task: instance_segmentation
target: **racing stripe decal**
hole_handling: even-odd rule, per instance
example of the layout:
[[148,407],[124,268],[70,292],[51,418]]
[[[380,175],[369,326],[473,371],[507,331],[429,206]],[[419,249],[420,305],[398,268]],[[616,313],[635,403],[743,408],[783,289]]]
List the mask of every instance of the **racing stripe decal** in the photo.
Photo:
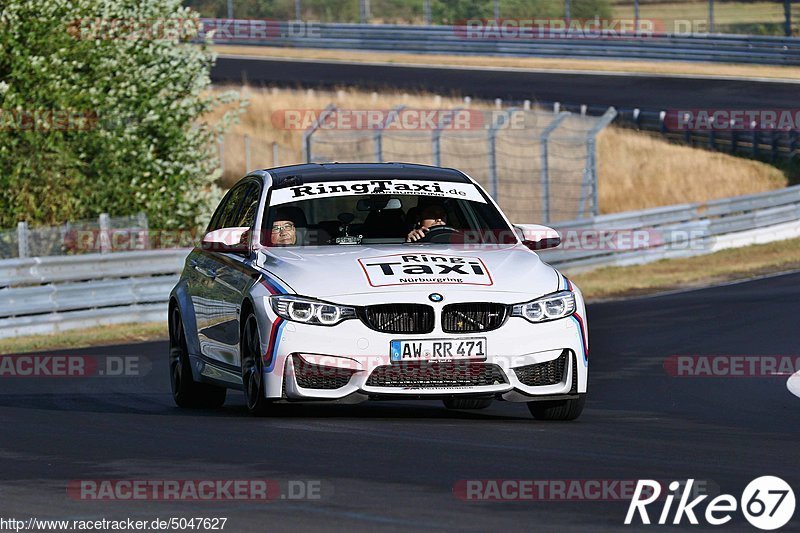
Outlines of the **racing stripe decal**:
[[585,329],[583,320],[579,314],[575,313],[570,317],[575,321],[578,326],[579,335],[582,349],[583,359],[585,366],[588,366],[588,347],[586,343]]
[[282,330],[286,323],[287,322],[278,316],[272,326],[267,349],[264,355],[265,363],[268,365],[265,371],[272,371],[275,365],[277,349],[280,341],[280,337],[282,333]]
[[571,292],[573,292],[573,288],[572,284],[570,280],[564,276],[564,280],[565,280],[567,285],[567,289]]
[[288,292],[285,288],[281,286],[278,282],[268,276],[262,275],[260,282],[272,295],[279,294],[287,294]]

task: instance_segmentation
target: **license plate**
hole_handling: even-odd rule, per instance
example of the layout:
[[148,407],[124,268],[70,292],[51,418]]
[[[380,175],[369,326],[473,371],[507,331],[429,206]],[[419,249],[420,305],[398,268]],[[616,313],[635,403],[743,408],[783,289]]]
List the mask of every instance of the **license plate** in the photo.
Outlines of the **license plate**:
[[391,340],[391,362],[417,361],[441,361],[464,360],[486,360],[486,338],[464,338],[462,339],[437,339],[415,340]]

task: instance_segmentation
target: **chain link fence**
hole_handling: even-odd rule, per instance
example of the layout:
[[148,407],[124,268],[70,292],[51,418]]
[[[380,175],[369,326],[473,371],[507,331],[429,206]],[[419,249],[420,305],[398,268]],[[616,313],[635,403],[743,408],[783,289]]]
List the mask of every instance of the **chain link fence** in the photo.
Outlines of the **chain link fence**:
[[303,135],[303,159],[307,162],[373,162],[396,161],[458,168],[477,180],[496,200],[511,220],[549,223],[587,218],[598,214],[596,137],[599,132],[615,118],[617,112],[611,107],[601,116],[516,108],[493,111],[454,109],[447,112],[436,111],[432,128],[404,128],[409,113],[415,112],[414,124],[420,124],[419,110],[406,110],[401,106],[380,115],[382,120],[377,127],[353,128],[355,119],[351,111],[338,109],[332,103]]

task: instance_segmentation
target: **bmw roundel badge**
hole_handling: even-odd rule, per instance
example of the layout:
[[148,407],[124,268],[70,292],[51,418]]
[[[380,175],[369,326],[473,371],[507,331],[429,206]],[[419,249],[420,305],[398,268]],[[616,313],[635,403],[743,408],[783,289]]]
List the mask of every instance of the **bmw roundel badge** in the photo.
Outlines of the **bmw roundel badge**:
[[436,303],[441,302],[444,300],[444,296],[438,293],[433,293],[429,295],[429,300]]

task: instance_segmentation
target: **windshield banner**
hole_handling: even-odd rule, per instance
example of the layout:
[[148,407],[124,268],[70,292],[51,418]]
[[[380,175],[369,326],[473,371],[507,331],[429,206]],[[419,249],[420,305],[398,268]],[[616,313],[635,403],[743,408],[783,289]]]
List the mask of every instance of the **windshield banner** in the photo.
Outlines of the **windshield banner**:
[[483,203],[487,203],[483,196],[477,188],[471,184],[461,183],[413,180],[369,179],[371,180],[360,180],[312,183],[273,190],[270,204],[274,206],[302,200],[330,197],[369,194],[406,195],[416,195],[447,198],[453,198]]

